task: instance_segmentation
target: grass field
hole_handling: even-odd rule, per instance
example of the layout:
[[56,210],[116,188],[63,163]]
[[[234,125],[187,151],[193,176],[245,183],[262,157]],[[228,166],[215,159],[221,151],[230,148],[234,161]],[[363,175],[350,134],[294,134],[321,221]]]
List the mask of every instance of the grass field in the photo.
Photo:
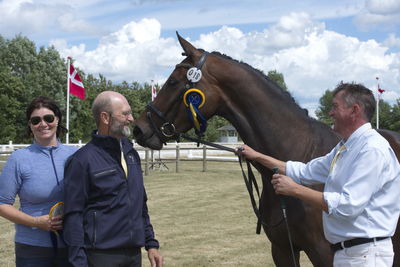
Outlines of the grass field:
[[[161,246],[161,252],[164,257],[165,266],[266,266],[274,266],[270,251],[270,244],[264,233],[260,235],[255,234],[256,221],[238,164],[234,163],[208,162],[208,172],[202,172],[202,162],[184,162],[180,168],[180,173],[175,173],[174,164],[169,164],[170,171],[151,171],[149,176],[145,176],[145,183],[148,196],[148,204],[152,223]],[[13,238],[14,225],[0,217],[0,266],[14,266]],[[306,257],[302,254],[301,266],[312,266]],[[145,252],[143,258],[143,267],[150,266]]]

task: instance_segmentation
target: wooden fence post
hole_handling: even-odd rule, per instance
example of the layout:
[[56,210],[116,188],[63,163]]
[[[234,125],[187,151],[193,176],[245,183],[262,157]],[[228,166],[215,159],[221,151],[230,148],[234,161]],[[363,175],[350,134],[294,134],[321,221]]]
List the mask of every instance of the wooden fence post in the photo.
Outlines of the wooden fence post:
[[179,165],[180,153],[179,144],[177,144],[176,147],[176,173],[180,172],[179,171]]
[[13,143],[10,139],[9,143],[9,147],[10,151],[14,151]]
[[150,168],[151,169],[155,169],[155,164],[154,155],[154,151],[155,150],[151,149],[150,165],[149,169]]
[[207,158],[206,145],[203,145],[203,172],[206,172],[207,170]]

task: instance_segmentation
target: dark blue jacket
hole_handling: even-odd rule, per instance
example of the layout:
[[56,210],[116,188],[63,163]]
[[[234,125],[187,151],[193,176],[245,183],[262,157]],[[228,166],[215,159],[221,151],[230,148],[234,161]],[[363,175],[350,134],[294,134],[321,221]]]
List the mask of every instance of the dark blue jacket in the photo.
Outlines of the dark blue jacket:
[[100,249],[145,247],[146,249],[159,247],[158,241],[154,237],[153,229],[151,225],[146,202],[147,198],[144,186],[139,156],[130,141],[126,139],[121,139],[122,147],[128,167],[128,175],[127,179],[121,164],[121,147],[119,142],[115,137],[99,135],[93,133],[91,141],[75,153],[69,160],[65,168],[65,176],[64,237],[70,251],[69,260],[76,266],[87,266],[85,249]]

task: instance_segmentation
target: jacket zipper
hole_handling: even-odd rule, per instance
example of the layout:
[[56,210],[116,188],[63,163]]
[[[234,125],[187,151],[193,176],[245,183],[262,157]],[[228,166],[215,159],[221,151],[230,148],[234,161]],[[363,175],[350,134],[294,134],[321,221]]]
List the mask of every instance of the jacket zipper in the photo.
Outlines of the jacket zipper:
[[[132,222],[132,218],[130,212],[132,209],[132,201],[131,201],[128,202],[129,208],[127,210],[127,215],[129,219],[128,221],[130,226],[129,228],[130,238],[132,242],[133,240]],[[127,193],[128,194],[127,196],[130,201],[132,199],[130,199],[131,197],[129,183],[130,182],[132,183],[133,181],[129,181],[127,176],[125,177],[128,179],[126,179]],[[127,161],[128,175],[129,173],[129,165]],[[128,158],[132,159],[130,154],[129,153]],[[122,150],[122,145],[121,148]]]
[[54,160],[53,155],[53,151],[55,148],[56,147],[51,147],[50,149],[50,153],[52,164],[56,179],[57,183],[57,185],[60,185],[58,175],[56,169]]
[[97,177],[105,175],[108,175],[113,173],[116,172],[116,169],[110,169],[112,170],[108,170],[97,173],[92,176]]

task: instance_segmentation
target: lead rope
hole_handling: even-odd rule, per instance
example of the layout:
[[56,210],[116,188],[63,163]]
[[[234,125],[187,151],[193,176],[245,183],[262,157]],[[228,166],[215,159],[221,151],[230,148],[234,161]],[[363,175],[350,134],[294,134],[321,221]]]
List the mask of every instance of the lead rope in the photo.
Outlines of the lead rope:
[[[280,204],[282,211],[283,215],[287,230],[290,247],[291,250],[294,267],[297,267],[294,251],[293,244],[292,240],[289,226],[287,218],[286,207],[286,203],[284,198],[282,197],[284,196],[279,196]],[[272,169],[272,170],[274,174],[278,174],[279,172],[279,168],[276,167]]]
[[[255,200],[253,190],[253,183],[260,201],[259,188],[253,172],[250,163],[247,159],[246,161],[248,172],[248,179],[242,165],[241,154],[241,150],[236,150],[232,148],[221,145],[196,138],[190,136],[185,134],[180,134],[179,136],[190,141],[195,142],[198,144],[200,143],[223,150],[231,152],[238,156],[239,162],[242,172],[246,187],[249,193],[250,198],[253,209],[258,221],[257,222],[256,234],[260,234],[261,230],[261,225],[266,226],[268,225],[262,221],[260,212]],[[286,207],[286,203],[282,197],[280,197],[280,204],[283,214],[283,219],[285,222],[288,235],[288,238],[292,256],[294,267],[297,267],[293,244],[287,218]],[[272,173],[279,173],[279,168],[274,168]]]
[[260,197],[259,188],[257,182],[251,168],[250,162],[246,160],[248,172],[248,179],[245,173],[242,163],[241,149],[237,150],[232,148],[224,146],[214,143],[199,139],[200,138],[195,138],[185,134],[180,134],[180,136],[190,141],[195,142],[198,144],[200,143],[223,150],[231,152],[238,156],[238,158],[241,169],[245,184],[249,194],[251,203],[255,214],[257,218],[257,222],[256,233],[260,235],[261,229],[261,225],[267,226],[267,224],[262,221],[260,212],[257,206],[256,199],[254,198],[253,187],[253,183],[260,201]]

